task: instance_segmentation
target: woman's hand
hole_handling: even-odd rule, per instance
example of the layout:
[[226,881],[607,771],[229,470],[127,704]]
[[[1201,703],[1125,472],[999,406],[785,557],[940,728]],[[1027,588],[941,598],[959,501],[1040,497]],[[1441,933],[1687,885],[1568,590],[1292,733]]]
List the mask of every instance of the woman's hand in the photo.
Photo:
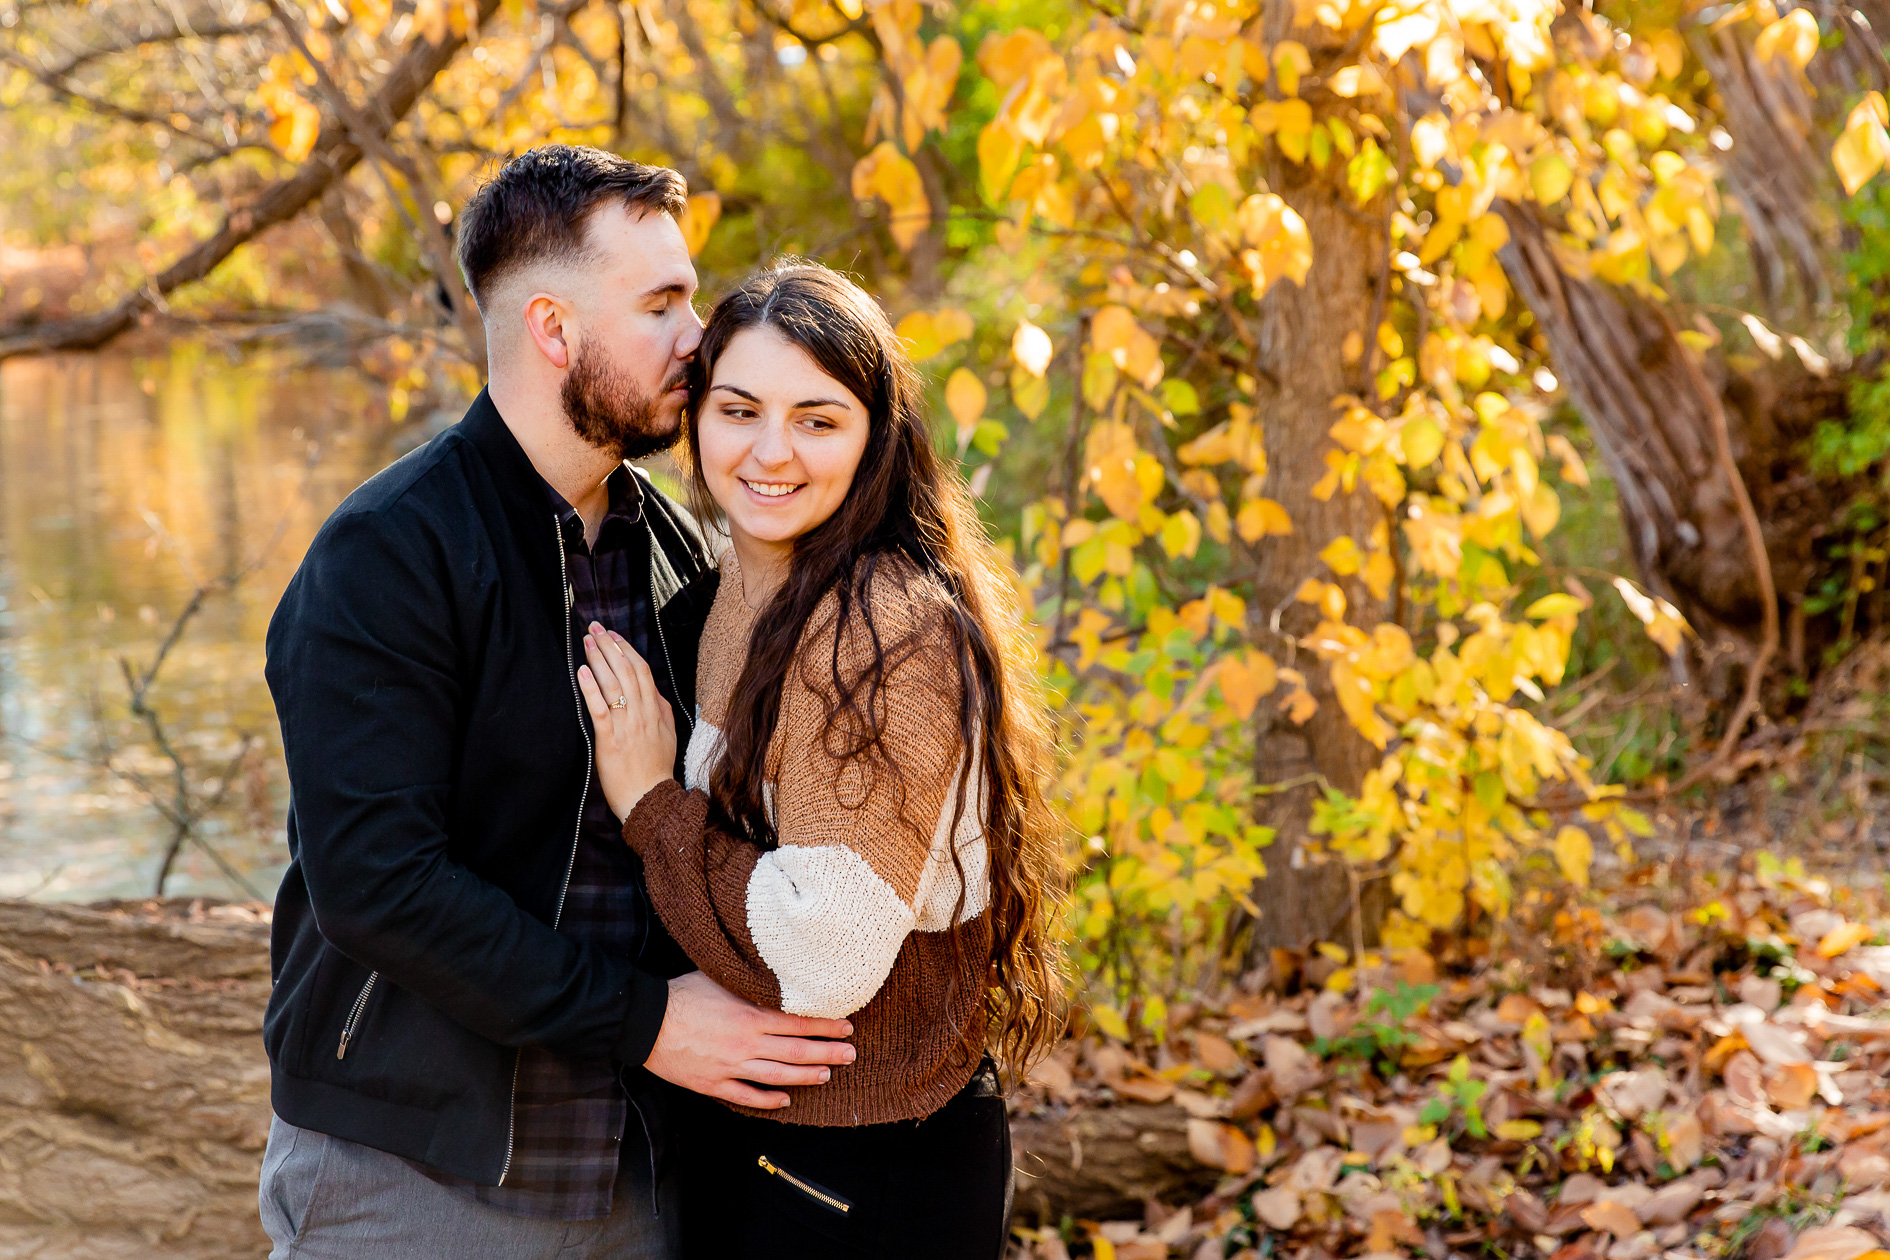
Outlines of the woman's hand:
[[587,664],[578,668],[578,683],[594,724],[598,776],[608,804],[619,819],[625,820],[649,789],[672,777],[677,741],[672,707],[658,691],[648,665],[622,637],[592,621],[583,643]]

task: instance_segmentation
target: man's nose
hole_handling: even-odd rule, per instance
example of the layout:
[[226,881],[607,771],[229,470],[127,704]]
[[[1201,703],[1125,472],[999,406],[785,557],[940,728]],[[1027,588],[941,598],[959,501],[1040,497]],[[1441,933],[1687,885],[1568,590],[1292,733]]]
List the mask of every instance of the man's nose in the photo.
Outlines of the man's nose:
[[675,358],[685,360],[694,355],[702,340],[704,325],[698,313],[691,307],[677,342],[675,350]]

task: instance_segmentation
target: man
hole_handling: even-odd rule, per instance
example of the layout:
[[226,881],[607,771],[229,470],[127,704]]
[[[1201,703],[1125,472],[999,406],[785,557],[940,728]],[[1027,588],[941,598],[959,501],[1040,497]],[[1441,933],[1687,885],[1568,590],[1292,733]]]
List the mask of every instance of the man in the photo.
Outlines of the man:
[[774,1085],[815,1084],[852,1055],[846,1021],[801,1019],[747,1005],[692,971],[655,919],[632,857],[594,779],[590,730],[572,672],[583,633],[595,622],[622,633],[649,659],[678,715],[692,714],[695,646],[714,580],[693,522],[626,461],[672,444],[686,400],[684,373],[702,330],[690,303],[697,282],[676,218],[685,204],[681,176],[593,150],[552,145],[511,161],[468,205],[460,223],[459,259],[489,336],[490,384],[458,425],[365,483],[327,521],[284,596],[269,630],[267,676],[280,718],[292,789],[289,868],[278,897],[272,946],[275,985],[265,1025],[275,1111],[259,1196],[275,1259],[670,1257],[676,1242],[661,1080],[733,1101],[785,1106]]

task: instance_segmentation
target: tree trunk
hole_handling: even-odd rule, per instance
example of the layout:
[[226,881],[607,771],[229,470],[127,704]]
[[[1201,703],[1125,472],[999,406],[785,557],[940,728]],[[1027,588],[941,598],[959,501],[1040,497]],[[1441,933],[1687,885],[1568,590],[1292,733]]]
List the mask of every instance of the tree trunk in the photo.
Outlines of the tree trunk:
[[[1662,310],[1633,292],[1572,274],[1561,266],[1537,216],[1526,207],[1500,203],[1512,237],[1501,256],[1508,276],[1549,340],[1552,357],[1617,487],[1624,529],[1643,582],[1680,609],[1697,633],[1740,656],[1742,647],[1777,643],[1777,596],[1789,604],[1800,597],[1813,572],[1812,544],[1826,507],[1797,456],[1801,433],[1780,429],[1780,413],[1753,383],[1725,376],[1717,385],[1691,356]],[[1715,429],[1723,423],[1734,471],[1729,475]],[[1728,676],[1708,687],[1722,697],[1732,690]],[[1753,527],[1763,539],[1763,551],[1754,546]]]
[[106,909],[0,902],[0,1203],[0,1255],[109,1260],[138,1256],[249,1260],[267,1250],[257,1215],[257,1177],[269,1122],[268,1071],[259,1036],[269,983],[267,912],[235,906],[208,911],[182,900]]
[[1015,1213],[1018,1223],[1056,1224],[1064,1216],[1101,1220],[1141,1216],[1146,1201],[1185,1202],[1211,1190],[1222,1174],[1199,1163],[1189,1151],[1187,1113],[1175,1105],[1124,1104],[1111,1107],[1075,1107],[1058,1114],[1020,1115],[1011,1120],[1015,1170]]
[[[269,1123],[269,1072],[259,1033],[270,988],[267,909],[171,899],[89,907],[0,902],[0,1255],[87,1260],[253,1260],[268,1249],[258,1221],[257,1180]],[[1068,1215],[1105,1220],[1139,1215],[1146,1200],[1189,1201],[1213,1187],[1220,1175],[1190,1155],[1187,1114],[1174,1104],[1048,1107],[1012,1119],[1018,1220],[1053,1224]]]
[[[1253,956],[1263,960],[1271,947],[1300,948],[1312,941],[1350,936],[1351,886],[1349,874],[1337,860],[1319,860],[1306,849],[1308,818],[1323,784],[1354,793],[1381,755],[1344,718],[1320,663],[1294,644],[1320,621],[1320,613],[1293,597],[1307,577],[1335,580],[1317,553],[1341,534],[1363,541],[1385,517],[1381,504],[1363,488],[1319,501],[1311,490],[1325,474],[1336,397],[1357,391],[1356,367],[1345,364],[1342,343],[1354,332],[1369,343],[1380,278],[1389,264],[1383,223],[1345,203],[1346,192],[1327,179],[1294,167],[1274,181],[1274,189],[1304,218],[1315,246],[1312,267],[1303,286],[1282,281],[1262,300],[1255,374],[1261,385],[1256,408],[1265,428],[1268,471],[1264,492],[1284,507],[1295,525],[1292,536],[1266,538],[1258,548],[1252,636],[1280,662],[1305,673],[1320,708],[1302,727],[1264,704],[1258,717],[1255,770],[1259,782],[1298,784],[1267,798],[1259,820],[1277,832],[1265,855],[1269,875],[1256,886],[1255,899],[1263,911],[1251,937]],[[1385,606],[1351,578],[1339,581],[1348,598],[1348,622],[1368,627],[1384,619]]]

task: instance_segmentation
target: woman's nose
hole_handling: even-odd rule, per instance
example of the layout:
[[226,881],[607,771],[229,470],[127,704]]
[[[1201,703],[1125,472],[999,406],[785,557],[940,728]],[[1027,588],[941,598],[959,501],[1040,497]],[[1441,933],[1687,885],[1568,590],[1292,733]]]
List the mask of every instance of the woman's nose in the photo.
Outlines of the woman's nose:
[[785,424],[771,421],[763,425],[754,442],[752,454],[756,460],[765,466],[774,467],[785,463],[792,458],[792,445],[788,438]]

